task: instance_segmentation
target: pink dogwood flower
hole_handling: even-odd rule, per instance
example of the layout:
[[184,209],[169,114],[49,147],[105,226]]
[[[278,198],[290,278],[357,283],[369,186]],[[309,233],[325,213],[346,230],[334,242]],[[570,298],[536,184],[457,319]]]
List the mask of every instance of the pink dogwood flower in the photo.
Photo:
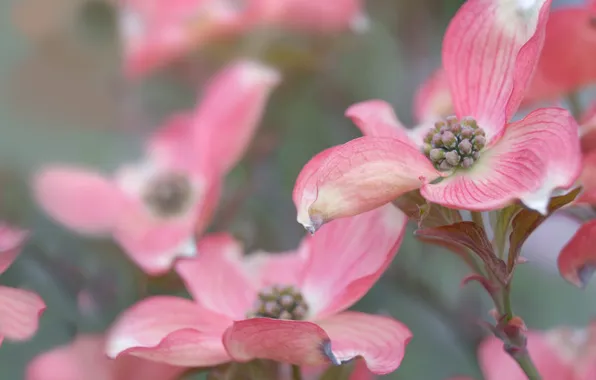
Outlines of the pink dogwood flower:
[[[3,286],[0,286],[0,346],[4,338],[15,341],[22,341],[30,339],[38,329],[38,321],[46,307],[42,299],[36,294],[30,291]],[[0,222],[0,274],[6,271],[16,258],[20,252],[24,241],[27,236],[27,231],[14,228]]]
[[242,155],[256,130],[270,92],[280,79],[278,72],[273,69],[252,61],[241,61],[230,65],[217,75],[207,87],[203,98],[194,111],[173,116],[153,136],[147,144],[145,156],[139,162],[122,165],[110,178],[86,168],[55,165],[47,166],[37,174],[34,180],[35,195],[42,208],[57,221],[79,233],[98,235],[110,234],[140,267],[149,274],[159,274],[167,271],[176,257],[196,255],[194,236],[202,232],[210,219],[218,200],[223,177]]
[[[546,331],[527,331],[529,353],[543,380],[587,380],[596,378],[596,332],[594,324],[584,329],[578,329],[566,327],[562,327]],[[528,377],[523,373],[519,366],[503,349],[503,342],[494,337],[489,337],[480,345],[478,355],[481,367],[485,380],[524,380]],[[469,378],[459,377],[460,380],[472,380]]]
[[105,339],[101,334],[78,335],[73,342],[39,355],[28,364],[25,380],[79,380],[83,379],[90,380],[174,380],[179,379],[181,375],[188,368],[167,365],[146,360],[130,355],[124,355],[115,360],[108,358],[105,353]]
[[316,235],[306,237],[296,251],[277,254],[261,253],[242,258],[241,248],[230,236],[223,234],[209,236],[199,242],[200,257],[178,261],[175,267],[195,300],[191,300],[170,296],[156,296],[141,301],[123,313],[109,332],[107,353],[112,357],[128,354],[166,363],[190,366],[211,366],[230,361],[243,362],[258,358],[303,366],[336,365],[361,355],[371,372],[381,374],[392,372],[399,366],[411,336],[407,327],[392,318],[345,310],[363,296],[378,279],[393,259],[401,242],[406,221],[405,215],[391,204],[376,210],[329,224]]
[[469,0],[460,8],[446,31],[443,48],[443,65],[449,84],[455,115],[439,121],[424,133],[404,129],[397,120],[390,106],[379,99],[356,104],[345,112],[366,135],[322,152],[305,165],[297,180],[293,196],[298,212],[298,221],[313,233],[325,222],[371,210],[393,200],[406,192],[418,189],[427,200],[452,208],[482,211],[500,208],[518,199],[531,208],[545,213],[552,192],[557,189],[567,189],[573,185],[580,172],[581,160],[577,124],[565,109],[557,108],[543,108],[534,111],[520,121],[511,121],[523,97],[540,53],[550,2],[546,0]]
[[257,27],[275,27],[305,31],[327,32],[340,30],[351,25],[363,25],[362,0],[336,0],[332,2],[324,2],[317,0],[247,0],[243,1],[227,0],[124,0],[119,7],[119,24],[124,47],[124,59],[125,73],[132,77],[140,77],[171,62],[212,41],[249,32]]

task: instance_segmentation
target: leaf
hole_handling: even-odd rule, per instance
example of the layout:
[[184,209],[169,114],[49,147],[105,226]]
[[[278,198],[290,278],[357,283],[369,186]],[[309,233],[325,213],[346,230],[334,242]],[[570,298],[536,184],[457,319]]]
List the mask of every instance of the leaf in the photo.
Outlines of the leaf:
[[580,288],[585,288],[596,269],[596,249],[594,248],[596,244],[596,219],[582,225],[568,243],[562,249],[557,261],[560,274],[566,280],[572,284]]
[[498,257],[502,258],[504,253],[506,237],[511,233],[509,232],[513,218],[523,209],[518,205],[511,205],[495,212],[493,215],[495,215],[495,220],[491,222],[493,227],[494,233],[494,245],[496,248]]
[[456,223],[462,221],[460,214],[457,210],[449,209],[439,205],[430,203],[419,194],[421,193],[417,190],[406,193],[397,199],[393,203],[403,211],[409,218],[418,221],[418,228],[427,227],[436,227]]
[[509,278],[505,262],[497,257],[494,253],[492,246],[485,233],[483,228],[477,225],[473,222],[460,222],[454,224],[432,228],[421,229],[415,232],[415,235],[421,237],[428,239],[437,240],[469,249],[473,251],[485,264],[487,268],[496,278],[502,284],[507,284]]
[[512,272],[516,264],[521,251],[521,247],[534,230],[549,216],[555,211],[572,202],[580,192],[582,188],[577,188],[572,191],[562,196],[552,198],[550,202],[547,216],[533,210],[528,209],[524,209],[519,212],[511,222],[512,231],[509,237],[510,244],[507,265],[508,273]]

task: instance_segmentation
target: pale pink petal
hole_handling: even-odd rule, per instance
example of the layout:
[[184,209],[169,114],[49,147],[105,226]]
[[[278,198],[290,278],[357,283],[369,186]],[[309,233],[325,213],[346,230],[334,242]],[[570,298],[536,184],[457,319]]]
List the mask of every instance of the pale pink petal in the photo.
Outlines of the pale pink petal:
[[[527,378],[522,371],[517,363],[504,351],[502,341],[494,337],[489,337],[479,346],[479,359],[485,380],[526,380]],[[528,339],[528,347],[530,355],[533,361],[541,375],[543,380],[551,380],[574,379],[573,367],[570,363],[566,363],[550,344],[543,333],[535,332],[531,331],[527,333]]]
[[365,136],[390,137],[396,138],[408,143],[407,129],[397,118],[391,105],[383,100],[369,100],[352,105],[345,111],[345,116],[349,117]]
[[184,218],[170,220],[166,219],[162,220],[151,217],[143,205],[137,204],[137,207],[130,207],[115,229],[114,238],[122,247],[134,262],[148,274],[153,275],[163,274],[169,270],[177,258],[184,257],[192,257],[196,255],[196,249],[194,241],[194,219],[192,215]]
[[124,355],[115,360],[109,359],[105,353],[105,338],[101,335],[79,335],[69,344],[54,349],[38,356],[31,361],[27,367],[26,380],[145,380],[149,379],[170,380],[178,379],[181,374],[187,368],[170,366],[165,364],[149,361],[130,355]]
[[242,248],[234,238],[226,234],[216,234],[205,237],[199,241],[197,248],[198,254],[197,258],[181,260],[176,264],[176,271],[183,279],[189,291],[197,302],[206,308],[234,319],[244,318],[256,298],[257,292],[256,284],[245,274],[242,259]]
[[256,283],[263,287],[275,285],[293,285],[298,286],[301,281],[302,274],[307,263],[310,252],[310,237],[306,237],[302,241],[297,250],[273,254],[265,252],[260,252],[254,253],[246,257],[244,261],[246,269],[245,272],[255,279]]
[[592,23],[594,13],[586,7],[562,7],[551,12],[546,26],[546,35],[544,44],[536,72],[526,95],[525,103],[554,99],[568,94],[583,87],[596,82],[596,68],[592,61],[596,53],[596,32]]
[[490,141],[501,134],[506,123],[517,110],[537,62],[543,42],[550,4],[551,0],[534,0],[530,1],[514,0],[470,0],[465,2],[452,20],[445,34],[443,48],[443,66],[450,85],[455,112],[458,117],[473,116],[487,133]]
[[431,121],[435,122],[445,117],[453,114],[453,107],[448,80],[444,70],[438,69],[430,76],[426,82],[421,85],[416,93],[414,100],[414,113],[419,123],[427,121]]
[[381,100],[371,100],[355,104],[348,108],[345,115],[350,118],[362,132],[365,136],[382,137],[391,137],[412,145],[416,149],[422,146],[424,136],[438,119],[427,122],[412,128],[406,128],[397,118],[390,104]]
[[196,166],[197,155],[192,146],[193,130],[193,114],[190,112],[174,114],[159,128],[152,135],[147,144],[147,152],[150,157],[164,167],[172,169],[170,170],[191,173],[195,170]]
[[170,296],[156,296],[142,300],[121,314],[109,332],[107,338],[107,354],[114,359],[124,354],[129,354],[159,362],[184,366],[208,366],[220,364],[229,360],[221,343],[221,337],[227,326],[232,323],[230,319],[207,310],[189,300]]
[[205,183],[203,198],[199,201],[195,209],[195,213],[196,219],[194,229],[196,235],[201,235],[212,221],[214,213],[217,209],[221,195],[222,189],[225,181],[221,178],[216,178],[211,181]]
[[391,318],[357,312],[344,312],[317,322],[327,333],[331,340],[331,349],[335,357],[343,362],[360,356],[364,359],[369,370],[376,374],[385,374],[395,371],[400,365],[405,353],[406,347],[412,337],[410,330],[403,324]]
[[243,14],[242,10],[230,2],[226,1],[166,0],[127,0],[119,6],[119,25],[124,47],[124,70],[129,77],[138,78],[166,65],[214,39],[235,33],[243,29]]
[[311,316],[318,319],[346,309],[362,297],[379,278],[397,253],[402,240],[407,220],[405,214],[391,203],[380,208],[353,217],[336,220],[324,226],[311,238],[309,260],[305,268],[301,289],[309,305]]
[[424,183],[435,179],[441,175],[420,151],[412,146],[397,139],[365,136],[327,150],[314,157],[302,170],[295,185],[293,197],[298,211],[298,221],[308,230],[313,232],[326,222],[336,219],[351,216],[377,208],[393,200],[404,193],[421,187]]
[[215,173],[224,174],[241,158],[250,142],[261,120],[270,92],[277,86],[281,79],[280,73],[273,68],[254,61],[243,60],[228,65],[213,78],[204,91],[204,95],[198,106],[195,116],[194,133],[194,148],[198,152],[199,158],[197,164],[202,172],[214,171]]
[[10,226],[4,223],[0,222],[0,274],[4,272],[12,263],[16,258],[20,252],[23,244],[28,235],[27,231]]
[[581,170],[581,158],[577,124],[567,111],[559,108],[548,108],[534,111],[521,121],[509,124],[501,140],[494,146],[483,152],[480,159],[471,170],[455,174],[439,183],[425,186],[421,189],[421,193],[426,199],[449,207],[470,210],[492,210],[497,209],[519,199],[527,206],[545,214],[552,192],[557,189],[568,189],[573,185]]
[[296,321],[265,318],[253,318],[235,322],[224,334],[223,343],[229,355],[236,361],[245,362],[256,358],[267,359],[287,363],[309,366],[314,366],[331,362],[335,359],[329,351],[329,338],[325,331],[315,323],[304,321]]
[[105,233],[110,232],[117,222],[126,206],[126,199],[115,183],[98,174],[81,168],[52,166],[46,167],[34,177],[33,187],[36,198],[40,205],[50,216],[70,229],[83,233]]
[[46,307],[42,299],[35,293],[25,290],[0,286],[0,337],[4,337],[10,340],[22,341],[32,338],[38,327],[38,321]]

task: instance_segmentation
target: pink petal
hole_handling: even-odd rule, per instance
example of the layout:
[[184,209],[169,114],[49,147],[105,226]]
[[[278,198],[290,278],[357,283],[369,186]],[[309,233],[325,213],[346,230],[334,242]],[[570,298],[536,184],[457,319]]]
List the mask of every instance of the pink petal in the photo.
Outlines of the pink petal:
[[546,35],[544,45],[536,71],[535,75],[527,92],[525,101],[529,103],[538,101],[554,99],[568,94],[596,81],[596,68],[591,61],[596,54],[596,33],[591,23],[593,12],[586,7],[567,7],[553,10],[550,14],[546,27]]
[[407,129],[397,118],[391,105],[382,100],[370,100],[363,102],[357,103],[349,107],[345,112],[345,116],[349,117],[365,136],[391,137],[408,142]]
[[581,122],[581,126],[580,130],[581,140],[582,152],[588,153],[596,149],[596,101],[586,111],[582,117]]
[[25,290],[0,286],[0,337],[6,337],[7,339],[19,341],[28,340],[33,337],[38,328],[38,321],[46,307],[42,299],[35,293]]
[[191,257],[197,254],[193,236],[194,222],[193,216],[181,219],[163,220],[154,219],[140,203],[136,208],[130,207],[125,216],[120,222],[114,232],[114,238],[123,248],[134,262],[148,274],[153,275],[163,274],[169,270],[177,258],[184,257]]
[[105,354],[105,339],[100,335],[81,335],[68,345],[61,346],[38,356],[31,361],[27,367],[26,380],[119,380],[143,380],[147,379],[174,380],[178,378],[186,368],[172,366],[145,360],[129,355],[124,355],[115,360],[109,359]]
[[26,238],[27,238],[28,232],[24,230],[12,227],[4,223],[0,222],[0,274],[4,272],[9,267],[19,254]]
[[583,188],[583,192],[581,193],[576,201],[578,203],[592,204],[596,204],[596,152],[591,152],[583,157],[582,166],[582,171],[580,179]]
[[379,278],[397,253],[402,240],[407,220],[406,215],[391,203],[380,208],[353,217],[336,220],[323,227],[310,241],[310,257],[304,271],[304,277],[301,288],[309,305],[311,315],[318,318],[334,314],[349,307],[363,296]]
[[81,168],[51,166],[45,168],[35,176],[33,186],[36,198],[42,208],[52,217],[69,228],[82,233],[107,233],[114,227],[120,217],[125,206],[125,197],[116,184],[100,175]]
[[381,206],[407,192],[418,188],[428,181],[432,181],[440,175],[422,153],[409,144],[396,139],[377,137],[363,137],[329,149],[315,156],[302,170],[295,185],[293,197],[298,211],[298,220],[308,231],[315,232],[323,223],[336,219],[356,215]]
[[[536,332],[531,331],[527,333],[528,339],[528,349],[531,357],[541,375],[543,380],[552,380],[571,379],[575,378],[573,372],[573,367],[570,363],[566,363],[550,344],[543,333]],[[527,378],[521,370],[518,365],[503,349],[503,342],[493,336],[485,340],[479,347],[479,360],[486,380],[526,380]]]
[[246,273],[254,278],[256,283],[263,287],[275,285],[290,285],[299,286],[304,268],[306,266],[310,252],[310,240],[307,236],[302,242],[296,251],[292,251],[272,254],[272,253],[261,252],[253,253],[245,258]]
[[366,362],[363,360],[357,360],[357,361],[351,374],[349,380],[374,380],[376,377],[372,374],[368,368],[367,369]]
[[506,123],[517,110],[537,62],[544,38],[546,23],[551,0],[520,1],[500,0],[470,0],[465,2],[452,20],[444,37],[443,52],[443,65],[450,85],[455,112],[458,117],[473,116],[486,131],[490,140],[499,136]]
[[234,319],[244,318],[256,298],[256,284],[245,274],[242,259],[242,247],[228,234],[217,234],[205,237],[199,241],[197,248],[199,257],[179,261],[176,265],[176,271],[183,279],[189,291],[197,302],[206,308]]
[[332,357],[328,357],[326,352],[329,348],[329,338],[325,331],[315,323],[304,321],[297,321],[262,318],[254,318],[235,322],[224,334],[223,343],[229,355],[236,361],[245,362],[256,358],[267,359],[281,362],[307,366],[314,366],[336,360]]
[[521,121],[509,124],[501,140],[494,146],[482,153],[482,157],[471,170],[456,174],[437,184],[424,186],[420,192],[426,199],[449,207],[470,210],[491,210],[501,208],[518,198],[532,209],[545,213],[553,190],[570,188],[579,175],[581,168],[581,159],[577,124],[567,111],[559,108],[548,108],[534,111]]
[[583,224],[569,242],[563,247],[558,258],[557,263],[561,276],[574,285],[581,288],[585,287],[596,269],[596,253],[593,248],[596,242],[596,219]]
[[107,339],[107,355],[113,358],[119,357],[124,354],[129,354],[159,362],[183,366],[210,366],[219,364],[229,360],[221,343],[221,337],[231,320],[202,308],[189,300],[171,296],[155,296],[143,300],[133,306],[120,315],[108,334]]
[[164,125],[157,129],[150,138],[147,145],[147,152],[150,157],[162,166],[174,171],[188,172],[192,173],[196,166],[196,153],[193,148],[192,144],[193,132],[193,114],[189,112],[176,114],[165,121]]
[[331,349],[335,357],[343,362],[360,356],[364,359],[369,370],[376,374],[385,374],[395,371],[399,366],[404,356],[406,347],[412,337],[410,330],[403,324],[391,318],[357,312],[344,312],[319,321],[319,325],[326,331],[331,340]]
[[214,171],[216,173],[224,174],[240,160],[251,140],[261,120],[270,93],[279,83],[281,79],[280,73],[274,69],[257,62],[243,60],[228,65],[213,78],[204,91],[204,95],[196,111],[194,130],[195,137],[194,148],[199,154],[198,164],[202,172]]
[[453,107],[448,80],[444,70],[438,69],[430,76],[426,82],[422,84],[416,93],[414,100],[414,114],[419,122],[430,121],[435,122],[445,117],[453,114]]
[[243,29],[243,12],[227,2],[223,1],[169,0],[148,1],[144,0],[128,0],[120,6],[120,14],[119,21],[125,54],[124,70],[128,77],[138,78],[166,65],[190,52],[194,49],[216,38],[236,33]]

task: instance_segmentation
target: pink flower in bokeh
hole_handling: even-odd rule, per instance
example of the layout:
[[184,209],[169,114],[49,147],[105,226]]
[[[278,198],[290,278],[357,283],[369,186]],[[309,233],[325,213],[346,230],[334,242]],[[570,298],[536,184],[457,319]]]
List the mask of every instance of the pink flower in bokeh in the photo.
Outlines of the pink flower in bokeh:
[[208,236],[199,242],[200,255],[196,258],[178,261],[176,268],[195,301],[171,296],[156,296],[141,301],[123,313],[111,329],[108,339],[108,354],[113,358],[127,353],[166,363],[191,366],[210,366],[230,361],[243,362],[258,358],[305,366],[338,364],[361,355],[372,373],[382,374],[394,371],[400,364],[411,335],[406,326],[391,318],[344,310],[361,298],[372,286],[391,262],[401,242],[406,222],[405,215],[391,204],[376,210],[329,224],[316,235],[306,237],[297,251],[275,254],[259,253],[243,258],[239,244],[226,234]]
[[[527,332],[529,353],[543,380],[590,380],[596,378],[596,326],[592,325],[585,329],[577,329],[562,327],[547,331],[531,331]],[[481,367],[485,380],[524,380],[528,377],[523,373],[519,366],[503,349],[503,342],[495,337],[489,337],[480,345],[478,354]],[[459,380],[463,380],[468,378],[460,377]]]
[[115,360],[108,358],[105,353],[105,338],[101,335],[79,335],[70,343],[37,356],[28,364],[25,380],[156,380],[176,380],[188,368],[167,365],[146,360],[130,355],[124,355]]
[[[26,290],[0,286],[0,346],[4,338],[16,341],[21,341],[30,339],[38,329],[38,321],[46,306],[42,299],[36,294]],[[0,223],[0,274],[6,271],[19,254],[28,232],[19,229],[13,228],[3,223]]]
[[312,32],[317,31],[321,32],[341,30],[352,24],[356,26],[363,23],[364,17],[361,11],[362,0],[337,0],[330,2],[315,0],[246,0],[242,1],[230,0],[125,0],[119,5],[120,27],[124,48],[125,74],[134,77],[142,76],[175,60],[206,44],[211,41],[248,32],[257,27],[275,27]]
[[42,208],[57,221],[80,233],[105,235],[110,234],[142,269],[151,274],[159,274],[168,270],[176,257],[196,255],[194,236],[201,233],[208,223],[216,205],[224,176],[243,154],[257,127],[270,92],[280,79],[277,71],[252,61],[240,61],[229,66],[217,75],[206,88],[204,97],[193,112],[173,116],[152,136],[146,147],[146,156],[138,162],[121,166],[111,178],[84,168],[54,165],[45,167],[36,176],[34,182],[35,194]]
[[566,110],[559,108],[543,108],[534,111],[520,121],[511,121],[523,97],[541,50],[550,1],[469,0],[460,8],[446,31],[443,48],[443,65],[453,101],[455,116],[439,121],[424,134],[403,129],[387,102],[373,100],[357,104],[349,108],[346,113],[363,132],[365,136],[322,152],[306,164],[299,176],[294,191],[294,199],[298,212],[298,221],[313,232],[327,221],[360,213],[380,206],[411,190],[420,189],[421,194],[429,201],[453,208],[479,211],[497,209],[519,199],[529,207],[545,213],[552,191],[572,187],[582,168],[577,123]]

